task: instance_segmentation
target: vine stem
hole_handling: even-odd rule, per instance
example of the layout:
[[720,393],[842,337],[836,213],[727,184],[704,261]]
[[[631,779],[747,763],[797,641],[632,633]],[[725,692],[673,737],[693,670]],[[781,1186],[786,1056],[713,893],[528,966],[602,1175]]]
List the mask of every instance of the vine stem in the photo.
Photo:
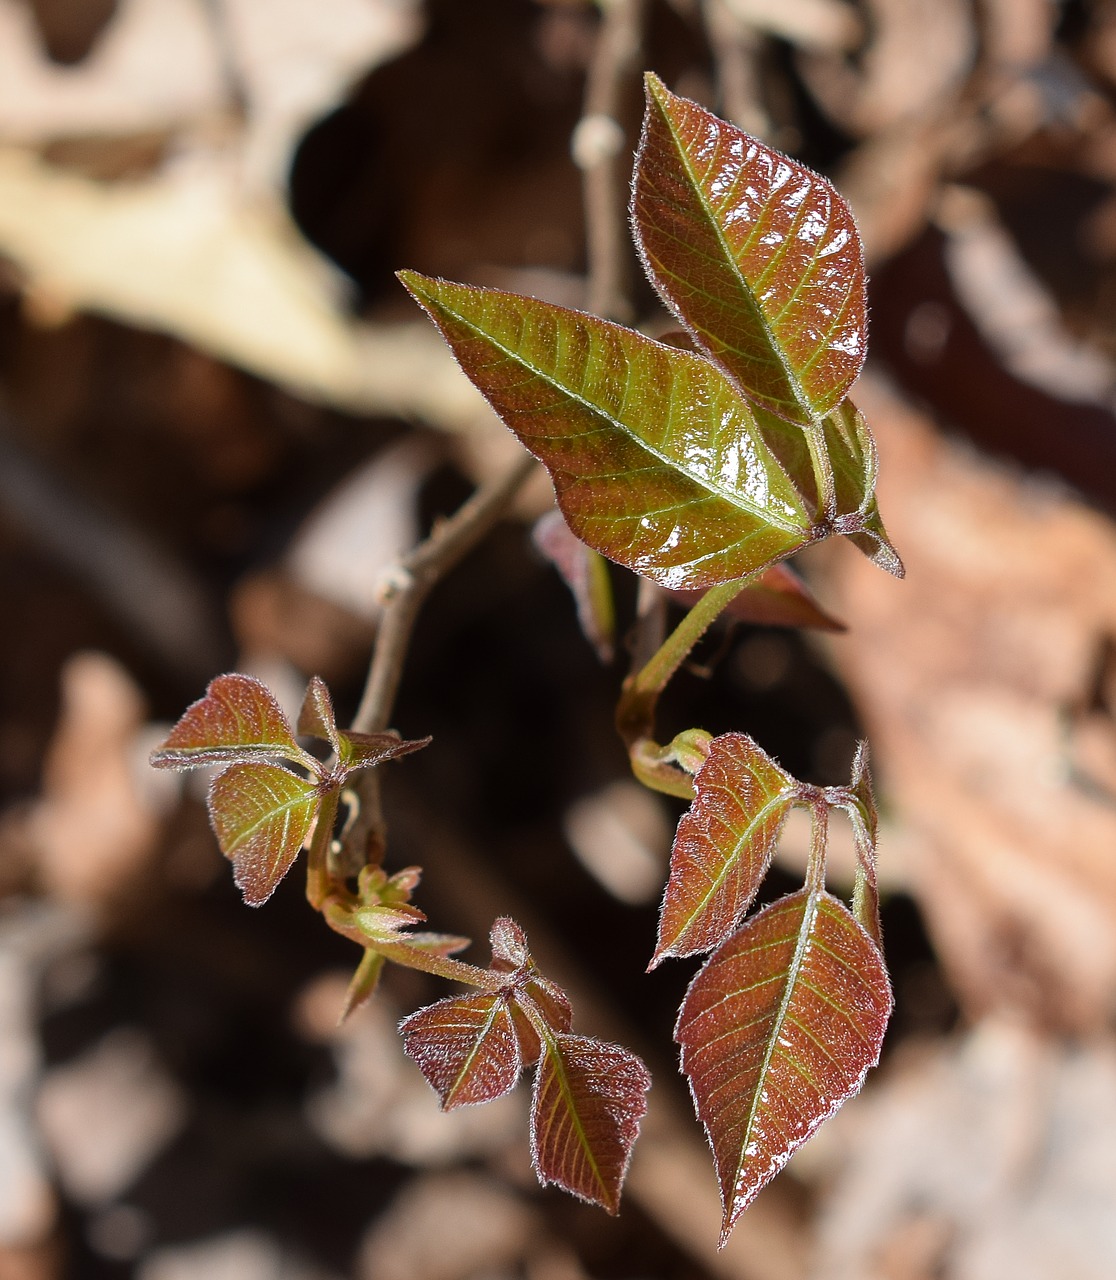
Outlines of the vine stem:
[[710,588],[690,610],[645,665],[626,680],[617,709],[617,728],[629,749],[635,742],[653,736],[655,711],[660,694],[702,636],[728,604],[751,582],[754,575]]
[[[525,453],[503,474],[478,489],[453,515],[436,525],[429,537],[396,563],[385,575],[384,609],[364,690],[352,727],[363,734],[386,731],[392,715],[414,626],[427,596],[439,580],[459,563],[501,518],[537,464],[534,457]],[[352,789],[358,801],[358,813],[346,832],[335,870],[343,876],[354,873],[368,862],[382,862],[384,833],[379,770],[370,768],[353,780]]]

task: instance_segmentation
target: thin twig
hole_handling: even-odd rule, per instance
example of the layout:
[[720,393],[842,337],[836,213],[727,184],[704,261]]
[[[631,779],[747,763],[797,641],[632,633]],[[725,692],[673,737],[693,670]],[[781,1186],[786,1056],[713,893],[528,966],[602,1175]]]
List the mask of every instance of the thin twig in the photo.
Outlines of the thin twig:
[[[525,454],[504,474],[477,490],[456,513],[436,526],[428,538],[394,565],[385,577],[384,608],[366,684],[352,728],[363,733],[383,732],[389,726],[413,629],[425,599],[436,583],[451,570],[485,535],[505,513],[513,498],[537,465],[533,457]],[[367,770],[353,786],[360,808],[345,835],[340,872],[351,875],[368,861],[378,862],[382,859],[384,830],[378,770]]]
[[603,15],[588,73],[582,116],[571,139],[574,160],[582,170],[588,264],[586,307],[589,312],[622,321],[630,318],[630,305],[626,299],[627,252],[626,185],[620,172],[620,157],[626,134],[618,120],[623,85],[639,55],[644,0],[598,0]]
[[731,10],[725,0],[703,0],[703,13],[706,31],[715,61],[720,103],[723,112],[731,121],[751,134],[769,140],[773,132],[772,122],[764,107],[758,81],[758,58],[762,37]]

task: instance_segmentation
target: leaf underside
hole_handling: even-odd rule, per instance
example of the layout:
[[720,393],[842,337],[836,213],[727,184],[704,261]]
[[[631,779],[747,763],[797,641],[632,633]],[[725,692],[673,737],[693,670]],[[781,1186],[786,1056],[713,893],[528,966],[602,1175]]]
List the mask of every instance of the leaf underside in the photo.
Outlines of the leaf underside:
[[209,793],[209,811],[221,850],[234,864],[234,878],[248,905],[260,905],[269,897],[296,858],[311,830],[321,800],[316,784],[274,764],[255,762],[233,765],[215,779]]
[[513,1089],[522,1067],[518,1039],[507,999],[500,993],[485,992],[474,995],[444,999],[411,1015],[400,1024],[405,1052],[415,1061],[440,1098],[443,1109],[489,1101]]
[[210,682],[205,695],[188,707],[160,748],[152,754],[151,763],[157,767],[191,768],[207,764],[255,759],[269,755],[301,760],[305,755],[297,745],[285,716],[272,694],[262,682],[248,675],[234,673],[219,676]]
[[770,866],[778,838],[797,793],[797,783],[745,734],[731,733],[713,739],[705,762],[694,778],[695,800],[679,823],[671,855],[670,872],[660,916],[658,943],[650,968],[668,956],[685,956],[707,951],[720,944],[734,930],[750,906]]
[[[782,558],[811,541],[812,521],[804,500],[758,428],[753,413],[725,375],[706,359],[661,344],[610,322],[533,299],[400,272],[401,280],[434,320],[465,371],[507,425],[550,471],[559,505],[575,534],[603,555],[669,588],[700,588],[740,579]],[[774,423],[772,430],[801,434],[787,423]]]
[[531,1131],[533,1161],[540,1182],[554,1184],[615,1214],[619,1205],[620,1191],[643,1114],[651,1078],[641,1060],[620,1046],[570,1034],[556,1034],[548,1040],[536,1073],[532,1104]]
[[649,277],[666,304],[688,328],[699,346],[728,370],[751,399],[790,421],[806,425],[838,405],[860,372],[867,348],[866,284],[861,243],[848,204],[827,180],[693,103],[670,93],[656,76],[647,75],[647,110],[633,184],[632,229]]
[[738,1217],[803,1142],[860,1086],[868,1069],[877,1062],[892,1002],[887,974],[877,947],[836,898],[804,888],[759,912],[713,954],[691,984],[679,1014],[675,1035],[696,1108],[708,1135],[720,1180],[723,1208],[722,1245]]

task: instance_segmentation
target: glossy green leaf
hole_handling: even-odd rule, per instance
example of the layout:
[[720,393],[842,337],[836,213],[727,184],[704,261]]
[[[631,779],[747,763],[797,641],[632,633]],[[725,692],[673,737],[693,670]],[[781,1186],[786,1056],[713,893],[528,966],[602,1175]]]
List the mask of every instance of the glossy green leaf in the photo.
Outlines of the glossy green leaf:
[[866,283],[861,242],[848,205],[827,180],[692,102],[671,94],[657,77],[648,73],[646,112],[634,179],[632,209],[633,232],[649,277],[664,301],[695,338],[698,345],[730,372],[750,399],[794,423],[809,424],[839,404],[860,372],[867,351]]
[[272,763],[235,764],[216,778],[209,792],[209,811],[221,850],[234,864],[234,878],[248,905],[259,905],[270,896],[299,853],[310,832],[321,801],[317,784]]
[[441,329],[462,367],[510,428],[550,471],[560,508],[577,537],[604,555],[669,588],[700,588],[739,579],[783,558],[812,540],[812,521],[803,498],[757,427],[754,415],[726,376],[706,359],[664,345],[615,324],[532,299],[401,272],[400,278]]
[[152,766],[186,769],[217,763],[241,762],[282,756],[316,769],[317,763],[296,744],[289,723],[272,694],[258,679],[234,672],[216,677],[208,686],[206,694],[189,707],[174,727],[163,745],[151,754]]
[[499,917],[490,930],[493,972],[509,974],[509,989],[515,992],[511,1012],[517,1030],[523,1064],[528,1067],[538,1060],[543,1046],[533,1021],[540,1020],[554,1033],[569,1031],[572,1024],[572,1009],[568,998],[563,990],[540,972],[530,954],[525,933],[516,921],[506,917]]
[[868,1069],[876,1063],[893,1002],[887,975],[877,946],[836,898],[804,888],[758,913],[713,954],[691,984],[681,1009],[675,1033],[695,1105],[713,1150],[723,1201],[722,1244],[741,1213],[816,1128],[859,1088]]
[[601,1205],[611,1214],[618,1210],[621,1189],[645,1107],[651,1077],[640,1059],[619,1046],[567,1033],[549,1037],[536,1073],[532,1104],[531,1135],[535,1170],[542,1184],[554,1183],[582,1199]]
[[509,997],[499,992],[483,992],[466,996],[445,998],[405,1018],[400,1025],[405,1052],[414,1060],[439,1096],[443,1110],[489,1101],[513,1089],[522,1068],[518,1037],[512,1017]]
[[731,934],[751,905],[770,866],[784,822],[799,793],[799,785],[745,734],[731,733],[714,738],[694,781],[695,801],[679,823],[671,855],[670,874],[660,914],[658,941],[651,969],[668,956],[685,956],[711,950]]

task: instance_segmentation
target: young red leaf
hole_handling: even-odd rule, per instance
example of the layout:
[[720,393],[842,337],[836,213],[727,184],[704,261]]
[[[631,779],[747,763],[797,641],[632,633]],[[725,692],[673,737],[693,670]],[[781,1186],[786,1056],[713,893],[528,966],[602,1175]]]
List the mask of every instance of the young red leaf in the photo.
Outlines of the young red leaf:
[[523,1066],[530,1066],[538,1060],[542,1049],[541,1041],[523,1002],[529,1000],[533,1016],[541,1018],[554,1033],[568,1031],[572,1024],[572,1010],[567,996],[558,986],[539,972],[529,952],[524,932],[514,919],[499,917],[490,930],[493,972],[508,972],[514,996],[511,1012],[519,1039]]
[[427,746],[432,740],[429,736],[415,740],[404,740],[395,731],[367,734],[350,730],[339,734],[340,744],[339,757],[346,769],[353,770],[374,766],[411,753]]
[[889,540],[880,515],[875,490],[878,462],[875,443],[864,417],[849,400],[845,400],[822,423],[823,438],[834,478],[835,516],[837,527],[872,561],[899,579],[905,575],[902,562]]
[[536,522],[533,532],[533,540],[536,546],[556,568],[573,595],[582,632],[592,645],[601,661],[608,664],[614,655],[615,615],[611,585],[606,564],[600,553],[589,547],[573,534],[559,510],[552,509]]
[[261,905],[272,893],[297,856],[309,834],[321,802],[317,784],[274,764],[256,762],[234,765],[215,778],[207,800],[211,819],[221,851],[233,862],[235,883],[241,888],[246,904]]
[[651,1078],[641,1060],[620,1046],[569,1034],[558,1034],[548,1038],[536,1074],[532,1104],[531,1137],[534,1165],[541,1183],[555,1183],[576,1196],[604,1207],[611,1214],[617,1213],[621,1188],[644,1111]]
[[849,806],[848,811],[853,831],[857,862],[853,901],[853,915],[882,950],[882,931],[879,912],[879,895],[876,864],[876,848],[878,829],[878,815],[868,765],[868,743],[862,740],[858,745],[852,768],[851,791],[857,803]]
[[489,1101],[510,1091],[518,1079],[522,1066],[519,1044],[506,994],[498,992],[485,992],[471,995],[444,999],[405,1018],[400,1025],[405,1052],[415,1061],[440,1098],[443,1109]]
[[669,878],[660,915],[658,942],[651,969],[668,956],[686,956],[706,951],[720,944],[735,929],[750,906],[770,866],[781,829],[799,791],[798,784],[745,734],[731,733],[714,738],[705,761],[694,778],[695,800],[679,823],[672,852]]
[[691,984],[681,1009],[675,1035],[698,1115],[710,1140],[721,1186],[723,1207],[722,1245],[740,1214],[816,1128],[859,1088],[868,1069],[876,1063],[893,1002],[887,974],[875,944],[836,898],[804,888],[761,911],[713,954]]
[[514,920],[508,917],[498,917],[493,923],[490,929],[490,943],[492,954],[491,968],[496,971],[510,973],[527,968],[532,962],[525,933],[520,925]]
[[827,180],[693,103],[670,93],[655,75],[646,75],[646,114],[637,159],[632,205],[633,230],[648,276],[664,301],[694,336],[699,346],[728,370],[749,397],[790,421],[808,425],[841,402],[863,365],[867,341],[866,284],[861,243],[848,205]]
[[151,762],[154,767],[190,768],[217,763],[242,762],[277,756],[291,759],[313,769],[318,767],[312,757],[297,746],[288,722],[277,702],[265,685],[251,676],[235,673],[216,677],[209,685],[205,695],[189,707],[174,727],[164,744],[152,753]]
[[803,499],[757,427],[754,415],[726,376],[706,359],[669,347],[607,321],[525,297],[427,278],[410,271],[399,277],[436,323],[466,372],[507,425],[548,468],[562,512],[576,536],[602,554],[669,588],[700,588],[736,580],[767,566],[812,541],[813,524]]
[[340,745],[334,712],[328,688],[320,677],[314,676],[309,683],[304,698],[297,722],[297,730],[299,734],[316,737],[329,743],[335,753],[340,754]]

